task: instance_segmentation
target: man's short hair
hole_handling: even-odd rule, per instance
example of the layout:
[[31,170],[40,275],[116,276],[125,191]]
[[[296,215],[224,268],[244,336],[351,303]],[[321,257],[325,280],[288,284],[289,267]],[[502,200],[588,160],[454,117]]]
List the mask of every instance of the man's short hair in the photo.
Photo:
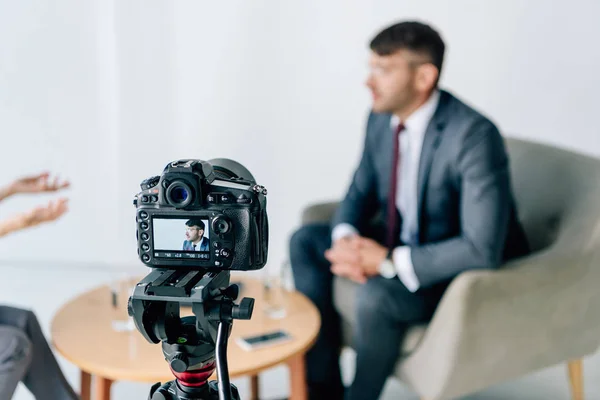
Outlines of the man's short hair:
[[438,70],[438,75],[441,75],[445,49],[445,45],[439,33],[430,26],[421,22],[413,21],[404,21],[393,25],[386,28],[377,34],[372,40],[370,44],[370,49],[380,56],[389,55],[401,49],[406,49],[420,54],[426,56],[429,60]]
[[186,222],[186,226],[192,227],[193,226],[198,226],[200,230],[205,230],[205,226],[204,222],[200,219],[191,219]]

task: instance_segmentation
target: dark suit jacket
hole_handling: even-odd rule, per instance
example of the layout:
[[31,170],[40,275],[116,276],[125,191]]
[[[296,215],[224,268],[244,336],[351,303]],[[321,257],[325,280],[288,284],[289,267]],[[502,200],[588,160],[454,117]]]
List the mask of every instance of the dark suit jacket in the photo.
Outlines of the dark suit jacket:
[[[205,237],[203,237],[200,243],[200,247],[195,251],[210,251],[209,239]],[[184,240],[183,246],[183,250],[193,251],[193,243],[190,241]]]
[[[503,140],[496,126],[488,119],[446,91],[441,91],[439,104],[425,132],[418,173],[418,243],[411,243],[411,257],[416,274],[422,288],[449,281],[461,272],[472,269],[497,268],[505,260],[526,254],[528,250],[527,240],[518,220],[509,173],[509,162]],[[368,120],[363,155],[346,196],[334,215],[333,226],[344,222],[352,225],[364,234],[376,214],[385,217],[395,137],[390,126],[390,114],[370,113]],[[385,232],[382,224],[377,232]]]

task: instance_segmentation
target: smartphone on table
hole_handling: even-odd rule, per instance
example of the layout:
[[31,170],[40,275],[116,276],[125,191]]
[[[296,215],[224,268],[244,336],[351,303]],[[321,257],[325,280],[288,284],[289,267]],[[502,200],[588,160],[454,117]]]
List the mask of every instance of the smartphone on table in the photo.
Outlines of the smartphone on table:
[[267,332],[262,334],[249,336],[241,337],[236,338],[237,344],[245,350],[250,351],[258,349],[272,346],[290,341],[292,338],[290,334],[283,330],[274,330],[276,331]]

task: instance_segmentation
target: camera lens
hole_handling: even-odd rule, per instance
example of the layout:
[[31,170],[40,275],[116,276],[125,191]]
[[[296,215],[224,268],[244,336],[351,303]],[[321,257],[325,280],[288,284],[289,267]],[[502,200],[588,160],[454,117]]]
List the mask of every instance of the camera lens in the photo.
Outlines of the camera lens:
[[185,183],[180,181],[175,181],[168,187],[166,195],[167,201],[172,205],[176,207],[181,208],[185,207],[191,203],[192,199],[192,191],[189,186]]

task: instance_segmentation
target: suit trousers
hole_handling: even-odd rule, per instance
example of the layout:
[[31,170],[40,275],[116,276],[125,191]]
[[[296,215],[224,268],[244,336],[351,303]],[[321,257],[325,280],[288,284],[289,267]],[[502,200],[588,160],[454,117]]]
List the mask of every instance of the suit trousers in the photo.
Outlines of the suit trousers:
[[339,365],[339,356],[341,345],[340,318],[333,305],[332,275],[329,262],[324,256],[325,250],[331,247],[331,230],[328,224],[310,224],[302,227],[293,234],[290,241],[290,257],[296,288],[313,302],[320,312],[322,323],[321,329],[315,344],[307,353],[306,358],[309,399],[329,399],[374,400],[378,398],[388,377],[392,374],[399,355],[404,336],[410,325],[428,321],[433,314],[443,292],[439,287],[419,290],[414,293],[410,292],[398,278],[388,279],[378,276],[370,278],[366,283],[358,286],[356,297],[356,322],[354,326],[352,346],[356,352],[356,368],[354,380],[348,392],[344,395]]
[[68,383],[61,370],[44,336],[38,321],[34,313],[30,311],[6,306],[0,306],[0,400],[10,400],[19,382],[23,382],[36,399],[42,400],[73,400],[79,398]]

